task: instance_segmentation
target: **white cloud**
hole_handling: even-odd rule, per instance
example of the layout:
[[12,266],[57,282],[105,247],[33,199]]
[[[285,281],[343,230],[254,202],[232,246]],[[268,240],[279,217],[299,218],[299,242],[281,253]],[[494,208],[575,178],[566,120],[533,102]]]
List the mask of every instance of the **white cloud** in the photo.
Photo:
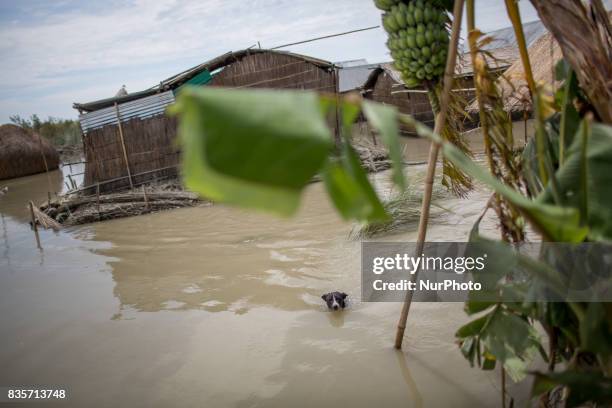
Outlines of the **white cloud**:
[[[379,24],[380,17],[371,0],[209,0],[205,1],[191,0],[137,0],[121,5],[113,5],[102,11],[88,12],[78,8],[59,14],[44,15],[40,21],[3,24],[0,28],[0,120],[4,121],[12,113],[49,115],[76,116],[71,108],[72,102],[109,97],[124,83],[130,91],[143,89],[181,70],[228,51],[248,47],[260,41],[264,48],[323,35]],[[384,44],[385,34],[380,29],[344,37],[291,47],[290,50],[333,61],[362,58],[375,62],[388,58]],[[487,2],[487,13],[496,16],[505,14],[502,0]]]

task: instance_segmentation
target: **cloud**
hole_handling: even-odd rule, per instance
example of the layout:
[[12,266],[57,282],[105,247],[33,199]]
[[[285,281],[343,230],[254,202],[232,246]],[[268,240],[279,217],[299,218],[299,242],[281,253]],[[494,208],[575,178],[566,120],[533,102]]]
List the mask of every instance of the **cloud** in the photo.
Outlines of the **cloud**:
[[[75,117],[76,113],[71,109],[72,101],[80,102],[112,96],[123,83],[131,92],[154,85],[164,78],[228,51],[249,47],[260,42],[264,48],[348,30],[380,24],[380,13],[374,8],[372,0],[206,0],[147,0],[91,2],[74,1],[48,2],[37,0],[25,0],[14,6],[3,5],[0,9],[0,56],[3,62],[0,66],[0,121],[4,121],[12,114],[28,115],[32,113]],[[375,62],[389,59],[384,43],[386,38],[382,29],[292,47],[288,50],[334,61],[362,58]],[[502,1],[496,0],[497,10],[486,4],[493,15],[503,14]]]

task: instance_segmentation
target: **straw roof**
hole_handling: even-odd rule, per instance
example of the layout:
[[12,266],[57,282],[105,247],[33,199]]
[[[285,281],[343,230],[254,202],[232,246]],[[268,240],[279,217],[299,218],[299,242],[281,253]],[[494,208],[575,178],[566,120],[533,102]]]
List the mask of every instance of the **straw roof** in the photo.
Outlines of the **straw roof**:
[[94,101],[86,103],[73,103],[73,108],[82,111],[90,112],[112,106],[116,103],[120,104],[170,90],[174,90],[197,75],[206,70],[212,72],[236,62],[238,62],[244,58],[254,54],[267,54],[286,55],[311,64],[325,70],[332,70],[334,66],[331,62],[312,57],[286,51],[268,49],[250,48],[226,53],[175,75],[160,82],[160,84],[146,90]]
[[[547,33],[534,42],[528,49],[529,58],[535,82],[544,84],[549,87],[551,92],[559,88],[560,83],[554,79],[555,65],[563,56],[559,45],[551,34]],[[504,110],[511,112],[517,112],[530,111],[532,108],[532,102],[528,86],[525,77],[522,61],[519,57],[505,72],[498,80],[498,88],[501,92],[504,103]],[[478,110],[478,103],[475,101],[466,109],[472,112]]]
[[44,172],[45,170],[45,165],[41,151],[41,146],[45,157],[49,170],[57,169],[59,164],[59,157],[58,153],[52,145],[45,139],[21,127],[10,124],[0,125],[0,179],[6,179],[19,177]]
[[[519,52],[517,46],[513,46],[491,49],[486,49],[492,58],[490,59],[489,64],[491,70],[500,72],[510,67],[519,57]],[[457,77],[465,77],[474,75],[470,52],[465,53],[460,55],[460,58],[457,62],[456,69],[455,69]]]

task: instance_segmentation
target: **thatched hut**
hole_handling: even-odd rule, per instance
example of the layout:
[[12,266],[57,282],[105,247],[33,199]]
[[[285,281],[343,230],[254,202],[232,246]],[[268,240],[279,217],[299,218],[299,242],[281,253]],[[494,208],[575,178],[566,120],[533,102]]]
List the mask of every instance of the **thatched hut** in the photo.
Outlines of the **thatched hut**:
[[[534,79],[536,83],[542,83],[549,86],[548,92],[552,92],[561,85],[555,80],[555,66],[558,61],[563,58],[561,48],[552,35],[549,33],[540,38],[528,48],[528,53]],[[528,86],[525,77],[522,61],[518,58],[505,72],[499,82],[499,87],[504,99],[504,110],[511,113],[526,112],[532,112],[532,101]]]
[[174,142],[176,135],[176,120],[164,115],[166,107],[175,102],[175,95],[186,85],[244,88],[298,89],[329,93],[337,93],[338,79],[333,63],[310,57],[276,50],[248,49],[222,55],[164,80],[154,87],[148,90],[87,103],[76,103],[72,106],[80,112],[79,120],[84,134],[84,149],[87,163],[84,184],[88,186],[100,184],[102,192],[176,175],[180,152]]
[[[428,93],[424,88],[410,89],[405,86],[400,73],[389,63],[387,64],[381,64],[378,68],[373,70],[363,86],[362,91],[364,97],[380,103],[393,105],[397,107],[401,113],[408,114],[414,117],[416,120],[426,124],[432,128],[434,124],[434,114],[429,100]],[[465,101],[471,101],[473,97],[473,83],[471,72],[457,72],[455,87]],[[402,133],[410,136],[415,135],[414,130],[406,126],[401,126]],[[476,124],[472,120],[464,121],[465,128],[471,128]]]
[[21,127],[11,124],[0,125],[0,179],[6,179],[20,177],[52,170],[57,169],[59,165],[59,154],[51,144],[45,139],[36,134]]
[[[504,109],[515,118],[523,117],[524,113],[530,113],[532,109],[531,97],[525,77],[522,61],[519,55],[518,46],[516,42],[512,47],[507,47],[505,53],[501,55],[501,59],[512,62],[512,64],[506,67],[497,80],[497,85],[504,101]],[[536,83],[543,83],[549,86],[550,93],[559,87],[559,83],[555,82],[554,73],[556,63],[563,57],[560,47],[551,34],[541,27],[540,21],[526,25],[533,29],[526,34],[526,42],[533,75]],[[474,100],[467,108],[468,112],[474,113],[479,111],[478,103]],[[487,61],[493,65],[498,61]],[[494,65],[494,69],[498,69],[499,65]],[[500,58],[499,54],[494,57]]]

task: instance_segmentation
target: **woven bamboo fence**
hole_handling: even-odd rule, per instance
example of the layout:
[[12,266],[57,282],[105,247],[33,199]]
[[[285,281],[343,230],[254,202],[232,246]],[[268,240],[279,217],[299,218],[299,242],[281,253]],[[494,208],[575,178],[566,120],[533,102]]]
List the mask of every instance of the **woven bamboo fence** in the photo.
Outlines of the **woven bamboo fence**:
[[162,115],[145,119],[134,119],[121,123],[124,138],[123,143],[118,125],[110,125],[89,131],[83,138],[84,147],[87,163],[84,180],[84,186],[92,187],[90,193],[94,193],[98,182],[100,191],[113,191],[159,179],[169,178],[177,175],[180,153],[176,140],[177,124],[175,119]]

